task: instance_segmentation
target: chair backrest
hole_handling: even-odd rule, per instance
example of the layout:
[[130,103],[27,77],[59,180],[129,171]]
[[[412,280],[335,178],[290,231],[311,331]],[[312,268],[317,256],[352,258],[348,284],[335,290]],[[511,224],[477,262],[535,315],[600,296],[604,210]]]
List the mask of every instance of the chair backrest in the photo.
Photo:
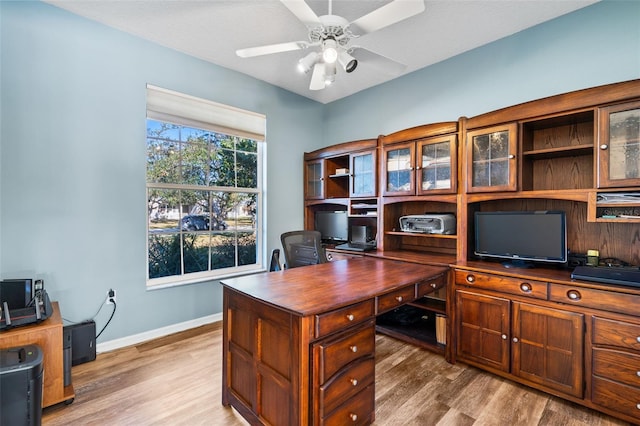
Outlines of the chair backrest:
[[305,230],[285,232],[281,236],[281,241],[284,253],[285,261],[285,268],[292,268],[327,262],[325,253],[321,243],[321,233],[318,231]]

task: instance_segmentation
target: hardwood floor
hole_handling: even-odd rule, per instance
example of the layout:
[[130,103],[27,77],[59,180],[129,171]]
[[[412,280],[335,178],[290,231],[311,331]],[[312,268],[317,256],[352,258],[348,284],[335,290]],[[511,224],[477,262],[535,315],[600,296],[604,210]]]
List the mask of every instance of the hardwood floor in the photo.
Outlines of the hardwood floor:
[[[221,406],[222,331],[220,322],[140,344],[99,355],[95,361],[73,367],[72,378],[76,394],[75,401],[69,405],[62,404],[44,409],[42,425],[65,425],[243,425],[247,424],[234,410]],[[376,335],[376,425],[594,425],[603,426],[628,424],[613,418],[511,382],[462,364],[450,365],[441,356],[403,343],[387,336]]]

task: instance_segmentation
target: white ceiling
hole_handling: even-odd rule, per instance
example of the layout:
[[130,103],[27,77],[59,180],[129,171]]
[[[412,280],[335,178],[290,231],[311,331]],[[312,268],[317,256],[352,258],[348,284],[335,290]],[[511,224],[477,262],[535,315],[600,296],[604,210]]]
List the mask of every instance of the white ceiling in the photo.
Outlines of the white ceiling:
[[[426,10],[420,14],[357,39],[358,45],[407,65],[404,73],[392,75],[361,60],[356,70],[348,75],[339,68],[335,83],[323,90],[309,91],[310,73],[306,75],[299,73],[296,68],[297,61],[306,55],[307,51],[293,51],[244,59],[236,56],[235,49],[293,41],[308,41],[306,28],[279,0],[174,0],[170,1],[148,0],[45,0],[46,2],[74,13],[184,53],[251,76],[322,103],[328,103],[425,67],[538,24],[597,2],[598,0],[425,0]],[[390,0],[332,0],[332,14],[344,17],[350,22],[390,2]],[[306,0],[308,4],[318,16],[328,14],[328,0]]]

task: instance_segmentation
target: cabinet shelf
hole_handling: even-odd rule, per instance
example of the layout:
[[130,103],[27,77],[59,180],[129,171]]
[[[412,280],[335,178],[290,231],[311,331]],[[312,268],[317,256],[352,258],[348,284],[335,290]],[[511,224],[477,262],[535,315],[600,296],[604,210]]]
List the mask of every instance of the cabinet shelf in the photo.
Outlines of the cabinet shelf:
[[328,178],[345,178],[351,176],[350,174],[333,174],[328,176],[330,177]]
[[424,238],[436,238],[453,239],[457,239],[457,235],[443,234],[439,234],[417,233],[397,231],[386,231],[385,234],[387,235],[406,236]]
[[592,144],[581,144],[583,145],[565,146],[565,147],[541,149],[532,150],[523,152],[522,156],[531,159],[542,159],[557,158],[569,156],[588,155],[592,155],[594,151],[594,148]]
[[426,309],[430,311],[444,315],[446,315],[446,300],[440,299],[426,296],[413,302],[408,305]]

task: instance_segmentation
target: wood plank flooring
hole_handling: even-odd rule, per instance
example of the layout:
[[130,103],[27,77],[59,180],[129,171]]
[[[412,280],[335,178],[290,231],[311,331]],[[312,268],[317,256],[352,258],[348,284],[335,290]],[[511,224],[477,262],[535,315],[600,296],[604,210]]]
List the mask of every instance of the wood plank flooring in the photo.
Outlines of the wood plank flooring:
[[[43,410],[43,425],[219,425],[240,426],[248,424],[233,410],[221,405],[222,333],[219,322],[137,345],[98,355],[95,361],[72,367],[72,379],[76,394],[75,401],[69,405],[60,404]],[[462,364],[450,365],[441,356],[383,335],[376,335],[376,425],[454,425],[458,426],[479,425],[582,425],[607,426],[628,424],[613,418],[511,382]]]

